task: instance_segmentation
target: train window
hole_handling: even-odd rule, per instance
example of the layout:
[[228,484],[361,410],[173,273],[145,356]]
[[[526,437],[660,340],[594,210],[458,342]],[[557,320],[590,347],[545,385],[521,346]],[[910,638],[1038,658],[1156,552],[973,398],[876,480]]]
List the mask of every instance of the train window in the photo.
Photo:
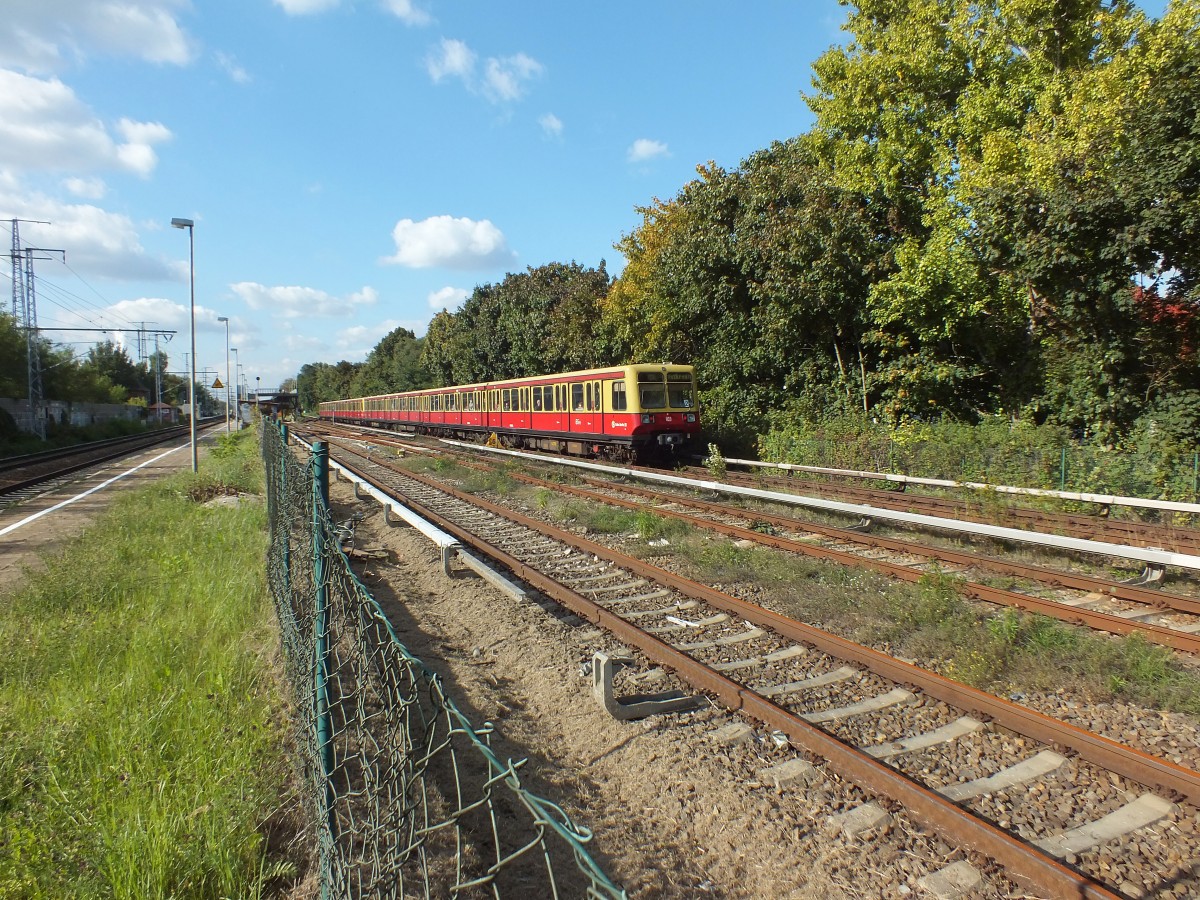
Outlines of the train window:
[[663,376],[661,372],[649,371],[640,371],[637,378],[639,383],[661,383],[663,380]]
[[555,402],[555,392],[552,386],[547,385],[543,389],[543,407],[545,411],[554,411],[556,407]]
[[661,380],[658,384],[639,384],[639,394],[640,404],[643,410],[648,409],[663,408],[666,404],[666,394]]
[[510,410],[510,392],[507,388],[501,391],[502,403],[502,409],[506,412]]
[[571,391],[571,405],[572,411],[579,412],[584,410],[584,389],[582,383],[574,383],[570,385]]
[[532,388],[532,407],[534,411],[541,411],[543,407],[543,400],[542,389],[539,385]]
[[625,411],[628,407],[626,390],[624,380],[612,382],[612,407],[613,411]]
[[589,411],[593,410],[593,388],[592,383],[586,383],[586,409]]
[[522,411],[528,411],[530,408],[530,388],[521,388],[521,407]]
[[599,413],[602,409],[602,404],[601,383],[597,381],[593,383],[594,410]]
[[670,406],[674,408],[690,408],[694,405],[693,390],[691,383],[674,382],[668,384],[668,398]]

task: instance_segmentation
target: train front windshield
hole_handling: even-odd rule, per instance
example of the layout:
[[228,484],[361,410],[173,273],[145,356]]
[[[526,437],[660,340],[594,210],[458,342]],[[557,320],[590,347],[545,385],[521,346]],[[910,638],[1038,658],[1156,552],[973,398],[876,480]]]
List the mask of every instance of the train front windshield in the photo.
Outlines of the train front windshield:
[[664,374],[660,372],[638,372],[639,401],[642,409],[692,409],[695,404],[692,377],[689,372],[669,372]]

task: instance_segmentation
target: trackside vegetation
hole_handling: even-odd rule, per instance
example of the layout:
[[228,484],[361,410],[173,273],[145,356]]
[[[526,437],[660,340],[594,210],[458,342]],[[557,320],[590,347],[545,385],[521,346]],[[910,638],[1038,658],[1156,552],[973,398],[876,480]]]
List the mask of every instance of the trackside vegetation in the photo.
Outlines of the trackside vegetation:
[[65,550],[43,561],[44,569],[0,600],[0,891],[0,897],[196,898],[268,896],[297,876],[297,866],[285,853],[297,825],[290,812],[287,710],[275,671],[279,641],[263,571],[266,511],[261,500],[261,465],[252,431],[227,437],[204,459],[199,477],[184,473],[125,497]]
[[[298,376],[301,401],[310,410],[321,400],[636,362],[667,361],[694,364],[707,436],[727,454],[801,461],[804,437],[822,429],[841,437],[944,424],[958,429],[928,442],[925,460],[898,459],[913,474],[972,475],[954,459],[934,459],[942,437],[1008,454],[1030,440],[1084,455],[1067,473],[1073,487],[1189,499],[1196,486],[1200,394],[1200,0],[1169,0],[1158,19],[1128,0],[1028,3],[1011,0],[847,0],[841,38],[788,87],[812,113],[813,126],[802,134],[784,134],[733,166],[697,159],[697,176],[663,199],[647,198],[630,233],[612,237],[624,263],[613,278],[605,266],[547,261],[475,288],[459,309],[435,315],[424,338],[400,328],[382,340],[364,363],[307,363]],[[1019,461],[1031,479],[988,464],[996,479],[1034,485],[1063,480],[1061,459]],[[1048,427],[997,441],[1000,430]]]

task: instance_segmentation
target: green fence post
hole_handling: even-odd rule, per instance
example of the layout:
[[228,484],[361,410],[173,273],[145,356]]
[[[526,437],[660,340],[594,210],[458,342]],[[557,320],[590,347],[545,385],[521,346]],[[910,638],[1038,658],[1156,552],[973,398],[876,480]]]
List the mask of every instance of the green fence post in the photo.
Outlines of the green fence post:
[[1067,463],[1067,448],[1064,446],[1061,451],[1060,478],[1060,491],[1065,491],[1065,486]]
[[1194,453],[1193,478],[1193,493],[1194,501],[1200,500],[1200,450]]
[[[287,497],[288,428],[286,424],[281,422],[280,431],[282,442],[280,453],[278,483],[277,488],[281,502],[286,503]],[[290,546],[290,528],[285,530],[282,551],[283,562],[284,592],[289,604],[293,603],[291,593]]]
[[[328,444],[323,441],[315,441],[312,446],[313,487],[312,508],[313,543],[313,573],[315,593],[315,610],[314,677],[317,740],[323,786],[322,797],[324,803],[325,825],[329,832],[326,852],[331,852],[336,840],[333,788],[332,784],[333,756],[331,720],[328,705],[328,659],[329,599],[325,576],[325,525],[329,502]],[[329,896],[332,859],[323,859],[321,894],[324,899]]]

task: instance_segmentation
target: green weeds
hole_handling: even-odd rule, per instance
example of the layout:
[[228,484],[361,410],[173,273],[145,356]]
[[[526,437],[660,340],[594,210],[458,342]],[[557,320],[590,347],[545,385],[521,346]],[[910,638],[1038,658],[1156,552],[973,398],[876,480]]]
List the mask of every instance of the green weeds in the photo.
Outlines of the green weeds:
[[287,745],[272,660],[279,642],[263,575],[265,512],[261,502],[205,506],[190,499],[199,487],[221,485],[220,493],[253,487],[249,472],[261,469],[252,431],[222,443],[198,478],[184,474],[118,500],[113,510],[65,551],[45,559],[45,571],[6,597],[0,610],[0,790],[0,897],[257,897],[270,888],[270,879],[294,874],[294,865],[268,855],[262,826],[283,807]]

